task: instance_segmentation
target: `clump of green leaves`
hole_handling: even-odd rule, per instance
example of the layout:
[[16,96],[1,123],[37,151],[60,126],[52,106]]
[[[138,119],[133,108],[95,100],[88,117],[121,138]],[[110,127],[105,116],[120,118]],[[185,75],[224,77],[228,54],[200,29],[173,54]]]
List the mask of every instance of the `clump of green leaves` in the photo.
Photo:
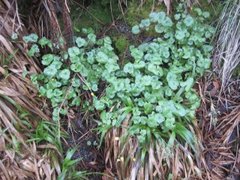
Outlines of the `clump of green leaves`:
[[90,174],[85,171],[76,171],[76,167],[77,163],[82,159],[74,159],[72,158],[76,150],[77,149],[71,149],[69,150],[68,150],[62,164],[62,168],[61,166],[62,171],[58,177],[58,180],[63,180],[70,179],[68,180],[77,179],[75,180],[80,179],[87,180],[88,178],[86,177]]
[[107,79],[109,85],[106,89],[106,95],[94,101],[96,109],[102,111],[101,116],[100,129],[103,133],[108,132],[106,128],[119,127],[126,117],[130,115],[131,123],[128,131],[129,135],[137,137],[141,145],[146,146],[152,138],[163,139],[167,142],[176,135],[189,143],[193,146],[193,136],[187,128],[189,123],[194,119],[196,109],[199,107],[200,100],[197,94],[193,88],[197,78],[201,76],[210,65],[210,58],[212,47],[207,42],[214,32],[214,28],[204,23],[209,16],[209,12],[203,12],[198,8],[194,10],[198,16],[194,17],[186,12],[185,12],[182,3],[177,7],[177,12],[172,19],[163,12],[154,12],[150,13],[149,18],[142,20],[140,24],[134,26],[131,31],[135,34],[139,34],[144,30],[154,29],[158,37],[151,42],[140,44],[138,47],[130,46],[130,50],[132,59],[126,63],[122,70],[114,76]]
[[[123,121],[128,117],[130,121],[127,135],[137,137],[141,147],[145,147],[154,138],[172,144],[176,137],[183,139],[191,145],[194,143],[193,136],[187,128],[189,124],[194,119],[195,111],[199,106],[200,100],[197,94],[193,88],[197,78],[201,76],[210,65],[210,58],[212,47],[208,42],[214,32],[214,28],[206,24],[205,21],[209,16],[209,12],[203,12],[198,8],[194,9],[195,17],[191,15],[184,10],[183,4],[180,4],[177,9],[177,13],[172,18],[168,16],[163,12],[151,12],[148,19],[143,19],[140,23],[132,28],[133,34],[138,34],[145,30],[154,30],[157,37],[150,42],[143,43],[136,47],[131,45],[129,48],[131,57],[122,68],[117,64],[118,59],[111,44],[111,39],[107,37],[97,40],[96,36],[92,33],[87,33],[85,38],[81,37],[76,38],[76,46],[69,48],[66,52],[45,54],[41,59],[44,69],[43,73],[32,77],[33,81],[39,89],[40,94],[50,99],[53,109],[53,120],[59,120],[60,114],[66,115],[70,107],[82,105],[81,100],[81,92],[88,91],[99,95],[100,82],[104,82],[106,86],[105,92],[98,96],[93,96],[93,107],[100,112],[99,130],[103,137],[108,130],[113,127],[120,127]],[[42,46],[52,47],[46,39],[37,42]],[[35,47],[37,40],[33,36]],[[31,55],[39,52],[34,51]],[[92,109],[89,103],[88,107]]]
[[[97,41],[96,36],[92,33],[88,33],[86,38],[80,37],[76,38],[76,46],[69,48],[66,52],[62,52],[58,54],[52,53],[46,54],[41,57],[41,62],[44,66],[43,74],[38,74],[31,76],[32,80],[39,90],[40,94],[48,98],[51,102],[53,109],[53,120],[59,121],[60,115],[67,115],[69,108],[73,107],[80,106],[81,102],[81,93],[84,91],[94,92],[98,91],[99,83],[100,81],[104,81],[113,76],[115,71],[119,69],[117,62],[118,58],[113,51],[111,39],[108,37],[98,40]],[[29,51],[31,56],[36,55],[39,51],[32,51],[33,46],[39,49],[39,45],[43,47],[47,46],[52,48],[52,46],[46,38],[41,38],[38,42],[38,44],[34,44]],[[25,37],[28,41],[32,39],[32,35]],[[34,42],[37,42],[36,36],[34,36]]]
[[[28,141],[35,141],[37,143],[47,142],[53,145],[57,148],[58,151],[62,152],[62,145],[59,137],[57,136],[58,132],[58,127],[53,123],[46,121],[41,121],[36,128],[35,132],[32,134],[32,138]],[[60,132],[62,133],[60,134],[62,138],[66,137],[66,134],[64,132]]]
[[119,54],[123,54],[125,52],[129,45],[129,40],[124,36],[116,36],[118,37],[114,37],[115,46]]

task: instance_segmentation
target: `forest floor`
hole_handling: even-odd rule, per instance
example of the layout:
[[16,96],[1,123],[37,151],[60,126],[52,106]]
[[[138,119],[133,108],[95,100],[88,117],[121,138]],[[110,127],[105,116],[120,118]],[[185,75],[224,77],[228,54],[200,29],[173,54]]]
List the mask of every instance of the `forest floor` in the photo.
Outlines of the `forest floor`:
[[[18,173],[25,177],[41,176],[41,174],[51,174],[53,171],[43,157],[59,153],[56,147],[46,144],[51,148],[47,148],[55,151],[43,151],[45,145],[41,144],[39,149],[35,144],[35,140],[32,134],[37,135],[38,123],[30,120],[35,118],[31,113],[40,115],[46,119],[50,116],[50,111],[32,106],[42,100],[28,83],[29,80],[24,80],[23,75],[30,63],[29,60],[22,60],[26,57],[23,55],[18,62],[11,62],[12,57],[7,58],[0,56],[5,61],[0,61],[0,114],[0,119],[3,123],[0,126],[0,160],[0,178],[5,176],[9,178],[6,171]],[[209,70],[204,76],[198,80],[195,88],[201,99],[201,105],[197,111],[194,127],[200,146],[201,160],[194,159],[194,163],[201,161],[200,166],[207,173],[203,175],[207,179],[212,179],[217,180],[222,178],[235,180],[240,179],[240,83],[239,76],[233,76],[228,86],[223,88],[221,84],[221,79],[217,76],[213,70]],[[131,3],[124,9],[128,9],[127,14],[116,4],[103,4],[99,1],[92,2],[80,1],[75,0],[70,3],[72,26],[76,36],[81,35],[81,29],[91,27],[95,32],[98,38],[109,36],[112,38],[114,47],[120,60],[120,65],[125,63],[125,59],[130,56],[128,45],[151,41],[154,37],[150,34],[143,34],[137,37],[131,33],[131,27],[141,19],[146,17],[153,7],[152,3],[147,3],[141,8],[138,3]],[[95,114],[84,112],[79,109],[74,120],[70,122],[66,119],[66,121],[61,128],[68,134],[67,138],[62,138],[63,152],[61,156],[65,156],[70,149],[76,149],[73,155],[70,159],[78,161],[76,170],[89,172],[88,179],[114,179],[115,173],[115,169],[109,169],[106,164],[104,144],[100,145],[100,137],[97,131],[97,125]],[[0,32],[0,42],[5,43],[5,48],[0,47],[0,52],[4,52],[6,48],[11,53],[15,52],[8,49],[13,48],[5,40]],[[218,6],[207,6],[207,9],[214,12],[213,23],[217,15]],[[43,140],[50,142],[55,141],[54,132],[49,141],[46,137],[46,132],[42,133],[38,132],[42,136]],[[55,171],[58,172],[62,164],[55,162]],[[30,152],[20,152],[20,143]],[[34,143],[26,145],[23,139],[28,139],[28,141]],[[156,5],[155,9],[159,10],[165,8]],[[40,103],[47,104],[46,98]],[[61,26],[62,19],[59,20]],[[40,71],[37,67],[35,71]],[[6,150],[9,146],[11,150]],[[7,132],[10,128],[11,132]],[[22,49],[27,48],[23,46]]]

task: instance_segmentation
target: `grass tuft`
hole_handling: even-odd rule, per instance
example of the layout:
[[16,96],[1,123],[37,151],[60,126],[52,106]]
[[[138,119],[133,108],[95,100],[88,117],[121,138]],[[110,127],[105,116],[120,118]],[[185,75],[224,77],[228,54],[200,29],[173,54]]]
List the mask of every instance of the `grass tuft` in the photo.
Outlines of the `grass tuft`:
[[228,0],[225,4],[221,14],[218,21],[217,30],[217,35],[215,48],[214,61],[214,67],[222,81],[223,89],[228,84],[233,73],[233,72],[239,64],[240,62],[240,1],[238,0]]

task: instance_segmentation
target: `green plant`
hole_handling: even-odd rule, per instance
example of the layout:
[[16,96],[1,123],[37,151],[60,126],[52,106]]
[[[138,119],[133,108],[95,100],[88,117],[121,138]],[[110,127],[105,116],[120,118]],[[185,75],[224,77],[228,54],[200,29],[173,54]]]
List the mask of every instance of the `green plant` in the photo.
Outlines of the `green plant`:
[[214,28],[203,23],[209,16],[209,12],[202,12],[199,8],[193,9],[196,14],[196,18],[185,12],[182,3],[177,7],[177,12],[172,19],[163,12],[152,12],[147,19],[142,20],[140,24],[133,26],[132,31],[134,34],[138,34],[143,30],[147,30],[154,29],[157,36],[152,42],[144,43],[137,47],[130,46],[130,50],[132,58],[123,68],[124,69],[115,75],[107,79],[108,85],[105,96],[94,100],[95,109],[102,111],[101,115],[100,130],[104,134],[112,127],[120,127],[123,121],[130,115],[131,123],[128,128],[128,135],[137,137],[141,147],[146,148],[146,145],[150,143],[150,139],[163,139],[167,142],[170,141],[170,137],[176,137],[179,139],[183,139],[190,144],[194,149],[194,138],[191,132],[187,128],[195,116],[195,111],[199,106],[200,100],[197,94],[193,88],[197,78],[201,76],[210,65],[210,57],[212,49],[207,40],[214,34]]
[[[30,76],[33,82],[39,90],[41,96],[46,96],[51,102],[53,109],[53,120],[58,121],[61,115],[66,115],[70,107],[81,106],[81,94],[84,92],[91,92],[92,95],[98,91],[100,81],[103,81],[111,77],[115,71],[119,69],[117,62],[118,58],[113,51],[111,39],[108,37],[103,38],[105,39],[96,40],[96,36],[92,33],[86,32],[88,33],[86,39],[80,37],[76,38],[76,46],[69,48],[67,52],[61,52],[57,54],[52,53],[46,54],[41,57],[41,62],[45,67],[42,74],[37,74]],[[40,39],[38,43],[43,47],[47,45],[52,48],[53,46],[45,37],[45,40]],[[33,46],[38,46],[39,45],[33,44],[29,51],[31,51],[30,55],[34,55],[40,51],[32,51]],[[85,106],[88,107],[88,102],[85,102]],[[36,38],[35,37],[34,42],[37,42]]]
[[60,175],[58,176],[58,180],[68,180],[66,179],[72,180],[77,179],[75,180],[82,179],[84,180],[89,178],[87,178],[88,173],[85,171],[76,171],[76,167],[75,169],[76,164],[81,160],[79,159],[77,159],[73,160],[72,157],[76,149],[72,149],[68,150],[62,164],[61,170],[62,170]]
[[[174,144],[175,140],[183,140],[189,144],[194,150],[194,136],[188,128],[195,116],[195,111],[199,106],[200,100],[193,87],[198,77],[200,77],[210,65],[210,57],[212,49],[208,42],[214,32],[214,28],[206,24],[205,21],[209,16],[209,12],[203,12],[198,8],[194,8],[195,18],[184,10],[183,4],[180,3],[173,18],[169,17],[163,12],[151,12],[148,19],[143,19],[140,24],[133,26],[132,31],[136,36],[144,30],[148,30],[155,31],[155,38],[150,42],[140,44],[138,47],[130,46],[129,49],[132,57],[121,69],[117,63],[118,59],[111,44],[111,39],[107,37],[97,40],[95,35],[91,32],[86,32],[86,38],[80,37],[76,38],[76,46],[70,48],[65,52],[45,54],[41,59],[44,69],[43,74],[32,76],[32,80],[38,88],[41,95],[46,96],[51,102],[53,109],[53,120],[59,120],[60,114],[67,115],[69,108],[76,106],[82,106],[84,110],[94,110],[90,103],[92,102],[95,109],[101,113],[99,123],[99,131],[103,140],[104,134],[113,127],[121,127],[123,121],[128,118],[130,122],[128,127],[127,136],[136,137],[138,140],[140,148],[147,152],[148,146],[153,139],[157,141],[165,142],[170,146]],[[81,94],[87,93],[91,92],[91,101],[86,101],[82,102]],[[32,48],[35,50],[29,54],[34,55],[38,52],[37,48]],[[100,88],[102,84],[106,87],[105,92]],[[35,37],[34,43],[38,42]]]
[[115,46],[119,53],[120,54],[121,54],[125,52],[129,45],[129,41],[126,37],[122,36],[116,36],[118,37],[114,38]]
[[[34,132],[31,136],[30,142],[33,141],[37,143],[45,143],[47,142],[55,146],[59,152],[62,152],[62,144],[59,137],[55,135],[59,134],[58,133],[58,127],[53,123],[46,121],[42,120],[44,121],[39,122],[39,123]],[[61,133],[61,138],[67,137],[66,136],[66,134],[62,132]]]
[[[85,29],[82,31],[86,34],[85,38],[80,37],[76,38],[76,46],[70,48],[66,51],[60,51],[58,45],[52,43],[44,37],[40,39],[36,34],[30,34],[29,36],[25,36],[24,40],[31,45],[27,55],[34,56],[40,59],[43,66],[44,66],[43,73],[39,74],[34,74],[31,76],[31,80],[38,89],[41,96],[45,96],[50,100],[52,107],[52,117],[54,121],[53,124],[44,122],[40,123],[32,139],[38,143],[44,141],[56,145],[58,150],[62,153],[61,140],[62,134],[61,129],[60,116],[68,115],[69,109],[73,109],[78,106],[82,106],[86,112],[88,110],[93,110],[93,108],[90,104],[91,100],[91,96],[95,99],[94,93],[98,93],[100,85],[100,82],[104,81],[114,75],[114,74],[119,68],[117,63],[118,59],[113,50],[111,43],[111,39],[107,37],[97,40],[96,37],[91,30]],[[75,179],[84,178],[87,172],[79,171],[75,171],[75,165],[79,160],[71,160],[74,151],[69,151],[65,159],[63,160],[62,171],[58,178],[61,179]],[[40,57],[42,48],[50,50],[50,52]],[[90,98],[83,102],[82,101],[85,95],[91,95]],[[93,145],[97,145],[94,142]]]

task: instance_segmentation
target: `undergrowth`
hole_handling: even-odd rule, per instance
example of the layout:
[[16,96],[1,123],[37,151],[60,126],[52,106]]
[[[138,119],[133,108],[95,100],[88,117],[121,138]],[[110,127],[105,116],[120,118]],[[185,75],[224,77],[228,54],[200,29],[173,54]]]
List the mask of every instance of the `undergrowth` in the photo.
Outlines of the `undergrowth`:
[[[139,144],[140,154],[143,153],[143,160],[153,139],[166,144],[171,148],[175,143],[186,142],[194,149],[195,143],[194,135],[188,128],[195,116],[195,112],[201,102],[193,87],[197,80],[210,66],[210,57],[212,49],[208,42],[214,32],[214,28],[205,23],[211,14],[204,12],[197,7],[192,11],[197,15],[193,16],[184,10],[183,4],[179,4],[173,17],[168,16],[163,12],[154,12],[150,13],[148,18],[144,19],[137,25],[133,26],[132,33],[137,36],[144,31],[155,31],[155,37],[152,41],[135,46],[130,45],[129,49],[131,56],[126,59],[123,66],[118,64],[119,59],[112,45],[112,41],[110,37],[105,37],[101,39],[97,39],[95,34],[84,29],[85,36],[75,38],[76,45],[70,48],[66,51],[60,50],[57,45],[45,38],[39,39],[37,35],[32,34],[23,38],[27,42],[32,44],[28,55],[40,58],[44,69],[42,74],[32,75],[32,80],[38,89],[41,96],[45,96],[50,100],[53,110],[52,117],[54,121],[60,123],[60,119],[69,115],[70,109],[81,106],[82,111],[96,111],[100,114],[98,122],[99,126],[98,131],[101,135],[102,141],[106,133],[113,127],[121,127],[123,122],[127,119],[131,121],[127,128],[127,137],[133,137],[137,139]],[[51,53],[40,55],[41,49],[47,47]]]
[[[86,179],[89,174],[85,171],[77,171],[76,168],[77,165],[81,159],[74,159],[72,158],[76,150],[77,149],[69,149],[66,153],[66,155],[63,151],[62,143],[61,140],[63,139],[59,139],[56,135],[59,131],[57,126],[53,123],[43,120],[42,120],[38,125],[34,131],[31,135],[28,141],[29,142],[34,142],[39,146],[44,143],[47,143],[50,148],[46,148],[44,153],[50,157],[50,159],[51,163],[56,164],[53,166],[58,166],[58,180],[73,179]],[[67,137],[67,134],[62,131],[61,132],[61,138],[63,138]]]

